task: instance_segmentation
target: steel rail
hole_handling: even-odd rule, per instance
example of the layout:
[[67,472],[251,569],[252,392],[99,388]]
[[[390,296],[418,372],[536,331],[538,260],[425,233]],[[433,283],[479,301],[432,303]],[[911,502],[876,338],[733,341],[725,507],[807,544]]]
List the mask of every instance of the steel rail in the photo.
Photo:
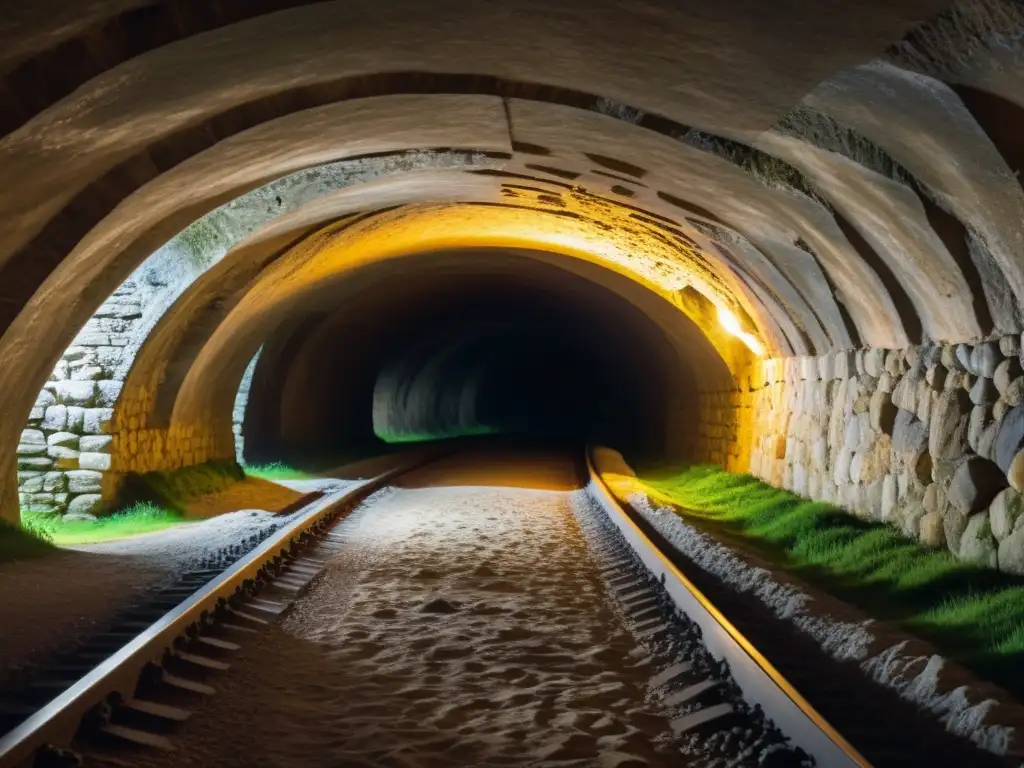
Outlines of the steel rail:
[[785,735],[816,760],[817,764],[829,768],[871,768],[871,764],[832,726],[813,707],[754,646],[655,545],[612,494],[594,465],[593,448],[587,448],[586,461],[589,475],[588,492],[618,528],[650,573],[660,581],[676,606],[701,628],[704,646],[717,660],[725,660],[747,703],[757,704]]
[[147,628],[111,656],[0,739],[0,768],[19,768],[33,766],[41,748],[68,749],[86,716],[114,696],[127,700],[131,699],[143,671],[149,664],[159,664],[178,639],[203,622],[228,600],[259,579],[268,567],[272,567],[307,534],[345,510],[351,508],[392,479],[434,459],[435,455],[421,455],[352,488],[326,495],[308,505],[307,510]]

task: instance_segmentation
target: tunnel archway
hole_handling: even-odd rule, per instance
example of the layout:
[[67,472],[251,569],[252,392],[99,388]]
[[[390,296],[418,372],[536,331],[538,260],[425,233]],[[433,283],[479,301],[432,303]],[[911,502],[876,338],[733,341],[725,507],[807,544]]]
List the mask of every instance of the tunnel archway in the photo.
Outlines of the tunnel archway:
[[493,431],[582,442],[597,439],[637,453],[686,455],[695,437],[700,384],[726,386],[731,374],[698,327],[669,301],[604,268],[539,252],[470,251],[425,254],[356,272],[337,295],[337,310],[283,330],[268,340],[256,370],[245,421],[246,458],[256,462],[276,460],[303,462],[325,452],[350,452],[389,442]]

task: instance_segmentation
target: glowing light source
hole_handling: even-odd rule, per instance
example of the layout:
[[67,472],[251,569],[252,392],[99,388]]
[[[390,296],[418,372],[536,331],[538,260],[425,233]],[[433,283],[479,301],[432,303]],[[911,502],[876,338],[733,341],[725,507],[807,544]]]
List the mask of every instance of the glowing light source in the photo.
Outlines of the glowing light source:
[[753,353],[758,356],[762,356],[764,351],[763,346],[759,340],[751,334],[744,331],[737,317],[729,310],[723,306],[719,305],[717,309],[719,322],[726,331],[740,339],[748,348]]

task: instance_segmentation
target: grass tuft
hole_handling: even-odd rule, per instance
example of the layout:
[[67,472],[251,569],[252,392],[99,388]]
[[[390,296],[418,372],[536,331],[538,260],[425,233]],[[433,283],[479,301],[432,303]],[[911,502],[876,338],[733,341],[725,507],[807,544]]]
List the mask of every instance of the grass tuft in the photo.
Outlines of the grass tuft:
[[250,466],[245,467],[245,471],[247,475],[255,477],[273,482],[283,480],[300,480],[315,479],[315,476],[303,471],[279,462],[275,462],[267,464]]
[[694,466],[679,470],[660,470],[641,474],[641,481],[686,510],[683,516],[699,520],[710,529],[741,539],[765,557],[872,615],[919,636],[935,645],[945,654],[1019,695],[1024,689],[1024,578],[963,564],[946,551],[929,551],[886,525],[862,521],[829,504],[810,501],[768,485],[751,476],[731,474],[712,466]]
[[180,513],[147,503],[138,503],[118,512],[92,520],[63,521],[51,515],[32,512],[23,512],[22,523],[23,530],[30,530],[46,537],[53,545],[64,546],[94,543],[130,537],[161,530],[186,521]]

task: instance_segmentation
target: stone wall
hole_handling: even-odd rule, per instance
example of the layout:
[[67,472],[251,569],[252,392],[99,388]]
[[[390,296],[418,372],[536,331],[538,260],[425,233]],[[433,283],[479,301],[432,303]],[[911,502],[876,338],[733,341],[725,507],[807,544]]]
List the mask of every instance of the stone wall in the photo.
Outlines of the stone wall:
[[732,472],[748,472],[750,466],[754,419],[751,412],[754,400],[754,392],[747,382],[730,391],[701,392],[695,449],[697,461],[717,464]]
[[116,405],[125,378],[139,348],[166,309],[213,259],[190,245],[188,238],[178,237],[150,257],[94,314],[59,360],[47,384],[39,394],[20,440],[18,451],[19,491],[21,509],[79,516],[93,514],[99,509],[105,474],[112,466],[112,427]]
[[822,356],[768,360],[763,362],[763,377],[752,386],[753,446],[749,470],[765,481],[812,499],[838,504],[864,519],[887,522],[931,548],[946,548],[964,561],[1024,574],[1024,502],[1024,375],[1019,334],[973,345],[923,345],[900,350],[869,349]]
[[19,491],[22,509],[90,515],[99,504],[102,472],[110,467],[110,437],[106,432],[121,385],[117,370],[143,316],[139,285],[130,279],[113,295],[86,325],[55,367],[51,379],[39,394],[18,448]]

